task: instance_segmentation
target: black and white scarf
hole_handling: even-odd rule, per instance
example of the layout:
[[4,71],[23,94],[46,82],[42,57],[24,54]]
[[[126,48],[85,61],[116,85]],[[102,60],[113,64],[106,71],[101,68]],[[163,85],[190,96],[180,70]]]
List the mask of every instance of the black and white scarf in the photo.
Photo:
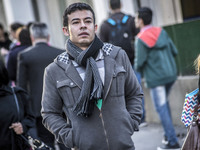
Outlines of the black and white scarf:
[[94,106],[98,99],[101,99],[103,94],[103,85],[95,60],[99,52],[103,45],[103,43],[96,35],[94,39],[94,40],[90,46],[85,50],[80,49],[80,48],[73,44],[71,40],[67,40],[67,51],[70,56],[81,66],[85,67],[86,69],[85,76],[80,95],[77,102],[74,107],[73,110],[75,112],[79,115],[86,117],[88,117],[92,114],[94,107]]

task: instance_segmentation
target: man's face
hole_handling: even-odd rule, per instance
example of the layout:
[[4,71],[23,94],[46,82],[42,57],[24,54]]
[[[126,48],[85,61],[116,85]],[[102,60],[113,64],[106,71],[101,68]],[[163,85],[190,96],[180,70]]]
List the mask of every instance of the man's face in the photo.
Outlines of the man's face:
[[10,30],[10,38],[13,39],[17,39],[15,32],[11,29]]
[[137,28],[141,28],[141,24],[142,22],[141,23],[142,19],[138,18],[138,14],[136,14],[135,19],[135,27]]
[[94,25],[94,21],[93,16],[91,11],[85,10],[78,10],[68,15],[68,27],[63,27],[63,31],[66,36],[69,36],[70,40],[77,46],[84,50],[90,45],[93,40],[95,36],[95,33],[97,29],[97,25]]

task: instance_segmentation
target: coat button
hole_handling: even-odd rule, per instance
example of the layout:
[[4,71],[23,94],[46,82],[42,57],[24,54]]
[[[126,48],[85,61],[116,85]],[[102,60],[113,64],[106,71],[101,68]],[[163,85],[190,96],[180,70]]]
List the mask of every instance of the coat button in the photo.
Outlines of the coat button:
[[70,85],[73,86],[74,84],[75,83],[71,82]]

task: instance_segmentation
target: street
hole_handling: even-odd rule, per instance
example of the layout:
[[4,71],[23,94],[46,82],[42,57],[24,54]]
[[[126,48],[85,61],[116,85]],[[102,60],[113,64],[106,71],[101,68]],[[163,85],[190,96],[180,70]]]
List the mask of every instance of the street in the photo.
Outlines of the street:
[[[136,150],[157,150],[157,146],[160,146],[163,138],[163,133],[164,133],[161,125],[159,124],[148,124],[148,126],[140,128],[140,130],[139,132],[135,132],[132,138],[134,142]],[[176,133],[179,141],[180,146],[181,146],[184,140],[184,138],[187,132],[187,129],[183,126],[175,126]]]

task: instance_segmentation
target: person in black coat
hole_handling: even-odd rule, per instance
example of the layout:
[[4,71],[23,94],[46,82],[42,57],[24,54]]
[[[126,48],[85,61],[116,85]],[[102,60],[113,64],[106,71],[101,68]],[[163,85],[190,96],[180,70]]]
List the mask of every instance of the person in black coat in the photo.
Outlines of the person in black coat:
[[[28,147],[30,147],[28,145],[23,139],[21,135],[25,135],[29,129],[29,128],[33,128],[35,125],[35,119],[33,114],[31,110],[29,98],[27,93],[22,89],[18,87],[13,88],[17,98],[19,107],[17,107],[12,89],[9,85],[9,80],[8,73],[4,65],[3,61],[0,61],[0,149],[3,150],[24,150]],[[27,145],[27,147],[22,147],[23,145]]]
[[54,147],[54,136],[43,126],[42,121],[41,112],[40,114],[41,108],[41,101],[43,86],[43,81],[44,69],[60,54],[65,51],[51,46],[48,43],[49,39],[49,35],[47,25],[44,23],[33,23],[30,28],[30,32],[32,43],[33,46],[19,53],[18,58],[17,81],[17,85],[27,90],[31,97],[31,104],[33,111],[33,112],[36,117],[36,123],[38,135],[41,140],[46,144],[51,147]]

